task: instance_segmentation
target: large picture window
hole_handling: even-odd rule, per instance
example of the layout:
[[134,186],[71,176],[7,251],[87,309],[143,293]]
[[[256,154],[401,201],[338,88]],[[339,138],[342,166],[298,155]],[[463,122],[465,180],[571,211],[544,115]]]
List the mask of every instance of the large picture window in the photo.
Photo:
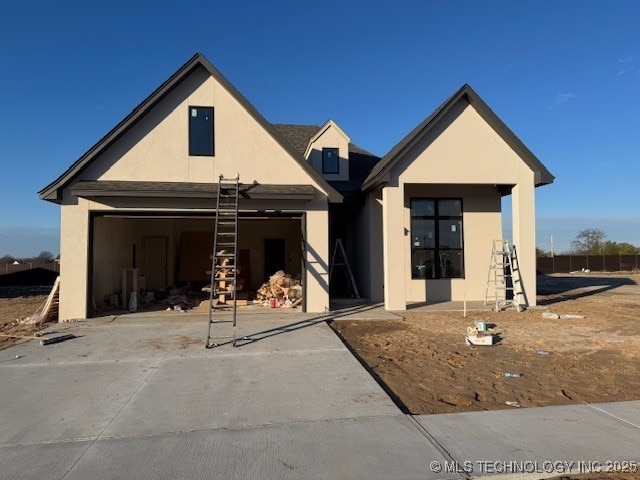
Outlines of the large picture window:
[[194,156],[214,156],[214,130],[213,107],[205,107],[189,106],[189,155]]
[[462,199],[439,199],[413,198],[411,202],[411,221],[412,279],[464,278]]

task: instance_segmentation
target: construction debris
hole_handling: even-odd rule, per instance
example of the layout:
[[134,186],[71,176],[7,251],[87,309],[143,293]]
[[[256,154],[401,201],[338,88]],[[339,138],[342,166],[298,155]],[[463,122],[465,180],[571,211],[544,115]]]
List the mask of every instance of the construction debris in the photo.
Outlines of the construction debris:
[[465,340],[468,345],[493,345],[494,343],[495,336],[492,334],[481,332],[475,327],[467,327],[467,333],[465,336]]
[[43,305],[32,315],[20,321],[18,323],[31,325],[44,323],[48,320],[57,321],[58,317],[59,293],[60,278],[59,275],[56,279],[47,299]]
[[268,282],[266,282],[260,287],[256,293],[256,300],[262,303],[264,306],[274,308],[294,308],[302,303],[303,295],[303,290],[299,280],[295,279],[290,275],[281,270],[279,270],[270,277]]
[[67,335],[62,335],[54,337],[43,339],[40,342],[41,345],[47,345],[62,342],[71,339],[75,338],[77,337],[73,334],[65,334]]
[[565,314],[558,314],[551,312],[545,311],[543,312],[542,313],[542,317],[546,319],[550,319],[554,320],[561,319],[584,319],[585,317],[581,315]]

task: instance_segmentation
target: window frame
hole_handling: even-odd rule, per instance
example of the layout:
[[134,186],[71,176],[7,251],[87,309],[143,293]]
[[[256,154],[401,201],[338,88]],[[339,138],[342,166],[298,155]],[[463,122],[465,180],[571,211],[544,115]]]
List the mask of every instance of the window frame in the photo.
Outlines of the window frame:
[[[340,161],[339,148],[335,147],[323,147],[322,150],[322,174],[340,174]],[[325,152],[333,150],[336,154],[336,167],[335,171],[330,171],[325,168]]]
[[[215,156],[215,109],[213,106],[193,105],[188,105],[188,155],[196,157],[211,157]],[[193,153],[192,144],[192,109],[211,109],[211,146],[210,153]]]
[[[410,229],[409,236],[411,252],[411,277],[413,280],[465,279],[464,240],[464,203],[462,198],[458,197],[410,197],[409,201],[410,219]],[[461,239],[459,248],[441,248],[440,243],[440,222],[444,220],[449,220],[460,221],[461,229],[460,235]],[[413,220],[431,220],[434,224],[434,236],[433,247],[414,246],[413,237]],[[433,252],[434,266],[434,277],[422,277],[415,274],[414,263],[416,252]],[[460,264],[460,276],[444,276],[442,270],[442,265],[440,264],[441,252],[459,252],[461,261]],[[439,215],[439,201],[460,201],[460,215]],[[413,202],[417,200],[432,201],[434,204],[434,210],[433,215],[420,215],[414,214]]]

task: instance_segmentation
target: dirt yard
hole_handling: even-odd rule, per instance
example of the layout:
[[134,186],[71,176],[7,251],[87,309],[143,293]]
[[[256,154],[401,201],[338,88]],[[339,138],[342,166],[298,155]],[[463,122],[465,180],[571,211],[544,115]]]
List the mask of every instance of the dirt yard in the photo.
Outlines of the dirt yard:
[[[539,277],[538,301],[554,313],[584,315],[583,319],[543,319],[541,309],[533,309],[520,313],[514,311],[492,312],[471,312],[465,319],[462,313],[444,312],[408,311],[400,321],[333,321],[332,326],[388,391],[409,414],[424,414],[514,408],[505,402],[515,402],[517,406],[527,407],[640,399],[640,275],[614,275],[592,273],[578,276],[560,275]],[[477,319],[485,320],[502,339],[494,346],[467,346],[464,339],[466,329]],[[505,372],[521,374],[515,378],[504,377]],[[544,350],[549,355],[539,355],[535,350]]]
[[[25,335],[28,336],[48,326],[43,324],[39,326],[18,324],[17,320],[33,315],[45,302],[48,295],[43,293],[31,293],[27,287],[26,289],[4,289],[0,294],[0,333],[5,334]],[[0,336],[0,349],[4,349],[16,343],[19,339],[10,337]]]

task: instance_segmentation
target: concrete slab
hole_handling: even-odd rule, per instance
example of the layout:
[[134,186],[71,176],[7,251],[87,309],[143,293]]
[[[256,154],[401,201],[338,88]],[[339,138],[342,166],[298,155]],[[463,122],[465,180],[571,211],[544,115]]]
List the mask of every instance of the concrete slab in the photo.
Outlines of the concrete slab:
[[397,414],[398,410],[386,394],[356,362],[346,349],[324,352],[303,351],[292,353],[234,352],[226,356],[221,354],[206,358],[166,359],[103,434],[108,435],[146,434],[205,428],[239,427],[304,421],[375,416]]
[[[463,301],[446,301],[442,302],[427,303],[421,302],[411,303],[407,304],[407,311],[413,312],[428,311],[453,312],[463,312],[465,307]],[[484,301],[467,301],[466,308],[468,312],[477,311],[491,311],[494,307],[490,304],[485,306]]]
[[0,445],[46,441],[95,438],[112,420],[127,402],[153,368],[153,363],[87,363],[79,362],[75,364],[51,365],[43,364],[20,366],[0,366],[0,376],[2,383],[0,390]]
[[93,444],[65,479],[108,478],[132,478],[141,479],[176,478],[202,479],[209,478],[242,479],[415,479],[456,478],[456,475],[434,474],[429,467],[431,461],[445,461],[435,448],[425,440],[402,414],[383,418],[301,423],[233,430],[229,429],[188,432],[157,436],[100,440]]
[[384,304],[365,304],[363,305],[359,305],[337,309],[330,312],[331,318],[333,320],[400,320],[402,317],[394,313],[385,310]]
[[87,449],[91,442],[83,442],[60,443],[7,447],[0,448],[0,463],[1,467],[0,478],[16,480],[51,479],[61,479]]
[[[558,462],[574,462],[574,466],[578,466],[577,462],[602,462],[618,460],[640,461],[640,453],[637,447],[640,443],[640,430],[595,410],[587,405],[565,406],[451,414],[416,416],[417,420],[458,463],[471,462],[473,476],[492,475],[500,473],[519,473],[503,469],[514,468],[514,462],[537,462],[540,467],[545,461]],[[565,472],[557,470],[551,473],[559,474]]]
[[610,415],[639,429],[640,429],[640,400],[638,401],[633,401],[609,403],[594,404],[590,406],[606,414]]

